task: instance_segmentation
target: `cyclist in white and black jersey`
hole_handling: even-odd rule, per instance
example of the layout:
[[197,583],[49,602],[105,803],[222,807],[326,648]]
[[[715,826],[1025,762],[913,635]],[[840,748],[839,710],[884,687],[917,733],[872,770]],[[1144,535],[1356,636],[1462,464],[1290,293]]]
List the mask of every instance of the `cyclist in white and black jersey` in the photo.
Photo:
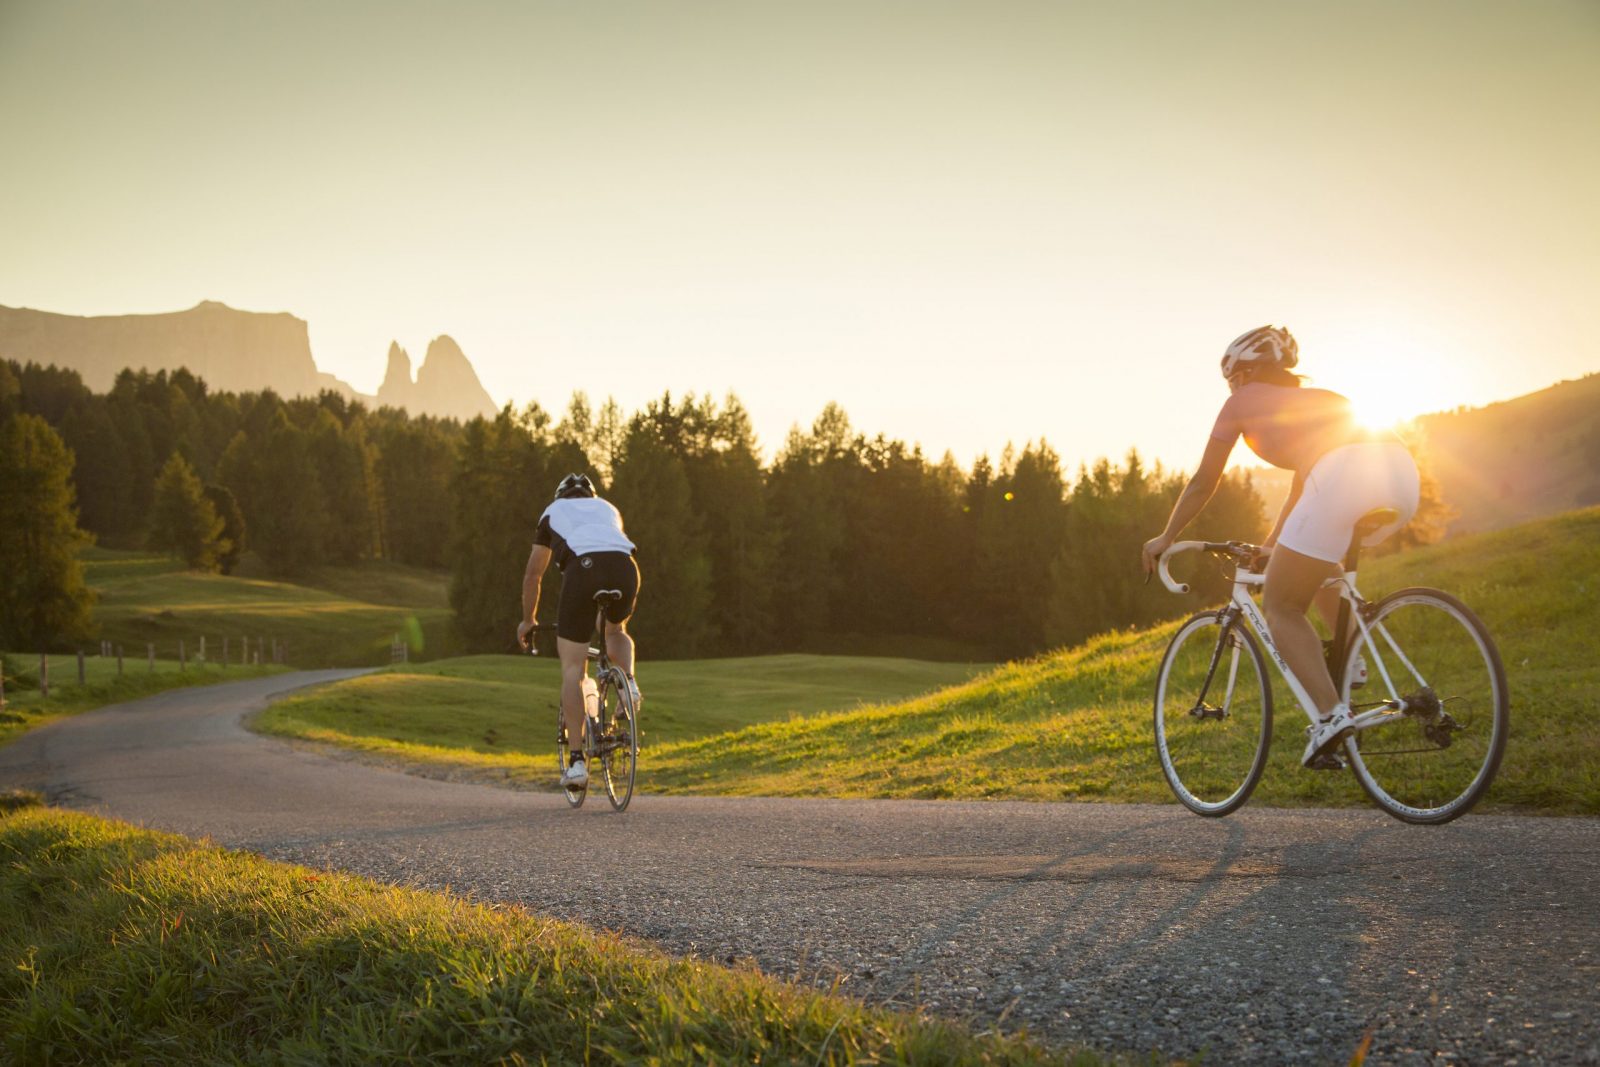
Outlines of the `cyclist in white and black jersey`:
[[[640,698],[634,678],[635,646],[625,627],[635,607],[640,580],[632,542],[624,535],[620,513],[612,504],[597,496],[591,480],[583,474],[568,474],[558,485],[555,498],[539,519],[523,581],[522,618],[518,626],[518,641],[526,648],[536,618],[543,576],[553,558],[563,576],[558,610],[557,643],[562,669],[561,703],[568,737],[582,738],[583,698],[581,685],[596,614],[595,593],[600,590],[619,590],[623,598],[606,606],[605,640],[608,657],[625,672],[637,708]],[[563,770],[562,785],[578,789],[588,784],[582,749],[574,745],[571,764]]]

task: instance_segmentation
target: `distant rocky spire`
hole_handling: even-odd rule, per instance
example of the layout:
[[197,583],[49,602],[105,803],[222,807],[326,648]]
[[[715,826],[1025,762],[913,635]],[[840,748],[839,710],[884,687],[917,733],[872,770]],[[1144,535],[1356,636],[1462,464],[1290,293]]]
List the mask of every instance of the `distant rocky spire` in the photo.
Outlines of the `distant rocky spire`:
[[392,342],[388,354],[387,367],[384,379],[377,392],[378,405],[410,409],[416,400],[416,387],[413,382],[410,357],[397,342]]

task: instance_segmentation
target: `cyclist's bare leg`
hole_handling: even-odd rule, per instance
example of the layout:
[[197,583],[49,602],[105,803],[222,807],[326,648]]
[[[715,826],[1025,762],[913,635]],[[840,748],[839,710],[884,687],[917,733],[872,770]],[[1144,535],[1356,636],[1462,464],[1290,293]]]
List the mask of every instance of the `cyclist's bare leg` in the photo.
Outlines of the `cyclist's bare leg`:
[[1267,567],[1263,592],[1263,609],[1272,636],[1281,654],[1310,696],[1320,717],[1327,717],[1337,703],[1337,694],[1324,661],[1321,640],[1307,613],[1323,582],[1338,571],[1336,565],[1286,549],[1280,545],[1273,553]]
[[[1336,585],[1322,587],[1315,595],[1314,602],[1320,615],[1324,622],[1330,635],[1335,635],[1337,630],[1339,609],[1342,602],[1340,591],[1341,587]],[[1349,628],[1354,629],[1353,619]]]
[[620,667],[629,678],[634,675],[635,646],[631,635],[626,632],[626,622],[614,623],[608,620],[605,635],[607,654],[612,663]]
[[582,722],[584,713],[581,682],[586,670],[588,643],[573,641],[557,636],[557,647],[562,669],[561,702],[563,717],[570,745],[575,749],[580,748],[582,743]]

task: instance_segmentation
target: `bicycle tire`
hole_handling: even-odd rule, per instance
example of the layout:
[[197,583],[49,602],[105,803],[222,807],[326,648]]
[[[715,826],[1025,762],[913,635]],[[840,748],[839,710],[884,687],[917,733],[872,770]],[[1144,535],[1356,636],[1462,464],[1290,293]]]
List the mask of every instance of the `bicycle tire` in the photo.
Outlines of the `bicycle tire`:
[[[1444,824],[1468,812],[1490,787],[1504,753],[1509,729],[1509,692],[1501,657],[1486,626],[1457,598],[1436,589],[1412,587],[1389,594],[1370,608],[1366,620],[1374,645],[1353,641],[1338,672],[1340,695],[1357,715],[1387,698],[1405,703],[1407,712],[1392,722],[1357,732],[1344,745],[1353,772],[1367,795],[1383,810],[1404,822],[1429,825]],[[1369,658],[1365,687],[1357,688],[1356,652],[1362,652]]]
[[[569,765],[571,749],[563,712],[558,704],[557,713],[558,735],[557,739],[558,755],[558,781]],[[559,788],[572,808],[581,807],[586,797],[587,787],[574,789],[563,785]],[[587,733],[587,715],[585,718],[585,733]]]
[[[1179,801],[1194,813],[1210,817],[1225,816],[1243,806],[1259,782],[1269,754],[1272,728],[1272,695],[1264,658],[1255,637],[1238,621],[1228,630],[1230,648],[1218,653],[1224,609],[1196,614],[1181,624],[1167,648],[1157,675],[1153,713],[1158,756],[1165,779]],[[1218,682],[1223,686],[1221,706],[1208,704]],[[1213,684],[1206,690],[1207,704],[1200,703],[1200,687],[1209,674]],[[1210,667],[1214,654],[1217,660],[1214,673]]]
[[602,749],[601,760],[608,798],[616,811],[623,812],[631,799],[636,782],[638,747],[638,712],[621,671],[613,669],[604,675],[600,689],[602,724],[600,745]]

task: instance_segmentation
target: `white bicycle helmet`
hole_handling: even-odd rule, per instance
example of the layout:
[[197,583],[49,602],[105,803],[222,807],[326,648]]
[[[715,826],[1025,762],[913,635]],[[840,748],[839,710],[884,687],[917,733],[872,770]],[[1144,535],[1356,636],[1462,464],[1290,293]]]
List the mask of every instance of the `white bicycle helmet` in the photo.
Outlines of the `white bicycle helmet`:
[[1241,364],[1260,363],[1290,369],[1296,365],[1298,358],[1298,344],[1287,329],[1280,326],[1266,325],[1252,330],[1236,338],[1227,348],[1221,361],[1221,371],[1224,378],[1232,378]]

